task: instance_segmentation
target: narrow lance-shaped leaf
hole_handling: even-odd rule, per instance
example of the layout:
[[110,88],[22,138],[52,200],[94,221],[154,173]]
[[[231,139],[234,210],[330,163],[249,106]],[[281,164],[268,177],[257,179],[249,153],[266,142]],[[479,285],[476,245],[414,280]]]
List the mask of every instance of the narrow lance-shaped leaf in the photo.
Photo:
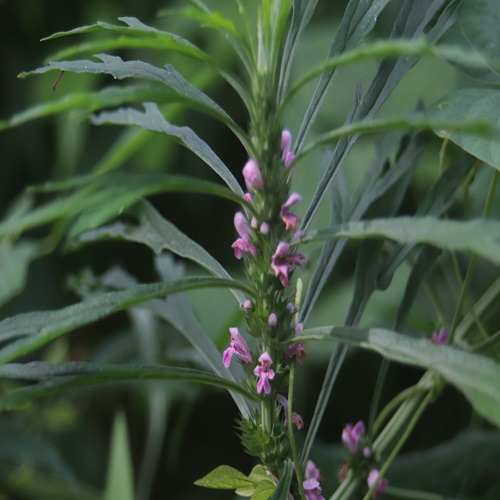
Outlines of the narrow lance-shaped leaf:
[[[49,223],[56,220],[75,216],[87,210],[93,209],[91,220],[87,226],[79,229],[90,229],[91,221],[97,225],[117,216],[125,209],[138,201],[141,197],[163,192],[185,192],[209,194],[223,197],[238,203],[244,203],[239,195],[220,185],[210,182],[182,176],[172,176],[160,174],[142,174],[138,175],[121,173],[112,173],[97,177],[90,175],[53,183],[48,183],[35,190],[47,192],[90,186],[99,188],[95,192],[82,194],[78,192],[68,196],[48,203],[26,214],[21,214],[0,223],[0,238],[12,234],[17,235],[28,229]],[[77,226],[72,227],[73,234],[77,234]]]
[[244,87],[240,80],[219,61],[185,39],[175,34],[146,25],[134,17],[121,17],[117,18],[126,25],[116,25],[104,22],[98,22],[92,25],[84,26],[68,31],[56,33],[44,39],[49,40],[56,38],[78,34],[87,34],[96,32],[114,34],[112,38],[94,40],[78,44],[64,49],[50,56],[49,61],[70,59],[83,53],[107,53],[112,50],[128,48],[146,48],[164,51],[171,51],[179,53],[211,66],[237,91],[244,101],[248,103],[248,92]]
[[62,98],[45,103],[36,105],[26,110],[16,114],[9,119],[0,122],[0,130],[11,127],[16,127],[24,124],[30,121],[66,111],[76,109],[88,112],[94,112],[103,108],[107,108],[121,105],[127,103],[147,101],[162,102],[177,102],[183,100],[182,96],[163,86],[147,84],[141,85],[133,85],[121,87],[111,86],[105,88],[97,92],[80,92],[67,95]]
[[479,413],[495,424],[500,426],[500,387],[498,383],[500,379],[500,364],[489,358],[460,350],[454,347],[443,345],[434,345],[427,339],[416,339],[392,331],[374,328],[321,327],[307,330],[293,338],[293,342],[304,342],[316,340],[327,340],[344,343],[372,350],[391,360],[430,369],[438,373],[464,393],[475,409]]
[[214,170],[234,192],[242,196],[243,192],[240,186],[230,171],[208,145],[196,135],[194,131],[188,127],[180,127],[172,125],[168,122],[155,103],[144,103],[145,112],[143,112],[130,108],[120,109],[116,111],[109,111],[103,112],[92,118],[92,122],[97,125],[108,124],[134,125],[149,130],[165,133],[175,139],[195,154]]
[[[135,225],[119,221],[108,226],[89,231],[79,235],[75,242],[70,240],[69,247],[74,248],[86,243],[109,239],[123,239],[147,245],[158,255],[167,250],[181,257],[189,259],[198,264],[216,276],[231,279],[231,277],[222,265],[208,253],[205,249],[182,232],[166,219],[147,201],[143,200],[129,210],[129,214],[137,218],[139,224]],[[237,290],[232,290],[241,304],[245,299],[242,293]]]
[[0,341],[15,339],[0,350],[0,363],[5,363],[27,353],[76,328],[90,323],[131,306],[140,304],[149,300],[188,290],[210,287],[239,288],[250,296],[251,292],[244,284],[231,280],[209,277],[194,277],[163,283],[143,284],[131,287],[123,291],[111,292],[92,296],[79,303],[54,311],[34,312],[22,314],[8,318],[0,322]]
[[11,380],[34,380],[40,383],[12,391],[0,395],[0,409],[5,410],[19,407],[36,399],[80,388],[117,382],[126,381],[133,382],[151,380],[175,380],[205,384],[226,389],[244,395],[252,400],[257,400],[256,396],[240,385],[227,379],[203,371],[187,368],[158,365],[125,364],[113,365],[104,365],[96,363],[70,362],[56,364],[40,362],[22,364],[6,364],[0,368],[0,378]]
[[19,75],[20,78],[41,74],[54,70],[64,71],[76,73],[87,73],[108,74],[117,79],[137,78],[160,82],[172,89],[182,96],[185,102],[189,101],[192,106],[216,118],[227,125],[238,137],[244,145],[248,146],[244,133],[226,112],[204,93],[190,83],[168,63],[164,69],[142,61],[124,61],[118,56],[103,54],[98,54],[94,56],[102,62],[97,62],[89,60],[61,61],[52,61],[48,65],[29,72],[24,72]]
[[464,222],[447,220],[442,220],[429,217],[418,218],[414,217],[399,217],[390,219],[376,219],[368,221],[354,222],[322,230],[310,232],[301,239],[301,243],[341,238],[359,239],[374,238],[388,238],[401,243],[425,243],[452,251],[471,252],[496,264],[500,264],[500,221],[479,219]]

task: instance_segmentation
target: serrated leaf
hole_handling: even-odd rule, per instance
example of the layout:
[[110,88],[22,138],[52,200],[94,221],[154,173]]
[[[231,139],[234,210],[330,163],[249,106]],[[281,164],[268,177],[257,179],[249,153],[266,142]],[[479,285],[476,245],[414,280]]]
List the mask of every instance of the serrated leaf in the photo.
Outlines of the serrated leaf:
[[500,364],[489,358],[468,352],[462,351],[454,347],[442,345],[435,345],[426,339],[416,339],[392,331],[374,328],[338,327],[321,327],[307,330],[293,338],[293,342],[305,342],[313,340],[328,340],[356,346],[374,351],[391,360],[406,364],[415,365],[435,371],[462,391],[477,412],[500,427],[500,387],[498,383],[500,379]]
[[105,384],[128,381],[133,382],[151,380],[173,380],[203,384],[226,389],[245,396],[251,400],[256,400],[257,396],[251,393],[247,389],[232,381],[208,372],[193,369],[160,365],[130,364],[122,364],[108,365],[96,363],[76,362],[55,363],[33,362],[23,364],[9,363],[0,367],[0,378],[12,380],[33,380],[39,382],[31,385],[4,393],[0,395],[0,410],[8,410],[19,408],[36,399],[53,395],[81,388]]
[[198,278],[194,277],[165,283],[158,283],[138,285],[123,291],[111,292],[92,296],[78,303],[56,311],[35,312],[22,314],[8,318],[0,322],[0,341],[14,339],[11,343],[0,349],[0,363],[5,363],[9,361],[34,350],[56,338],[76,328],[90,323],[131,306],[143,303],[149,300],[192,289],[207,287],[216,287],[239,288],[251,295],[245,285],[235,281],[216,278]]
[[[500,104],[500,94],[497,89],[478,88],[476,89],[461,89],[453,92],[433,103],[426,112],[426,116],[431,120],[440,120],[462,122],[470,120],[482,119],[489,122],[495,126],[499,126],[500,122],[498,111]],[[445,127],[437,127],[435,130],[438,135],[457,144],[469,153],[500,171],[500,139],[495,135],[481,135],[469,134],[465,131],[455,130]]]
[[144,103],[144,112],[129,108],[125,108],[114,111],[109,111],[103,112],[92,118],[92,122],[97,125],[108,124],[134,125],[144,129],[164,133],[173,138],[195,154],[214,170],[234,192],[242,196],[243,192],[240,186],[230,171],[208,145],[196,135],[194,131],[188,127],[178,127],[169,123],[161,112],[155,103]]
[[376,219],[368,221],[353,222],[327,229],[310,232],[299,241],[302,242],[315,241],[342,238],[358,239],[375,238],[387,238],[402,243],[426,243],[434,246],[452,251],[471,252],[496,264],[500,264],[500,222],[492,220],[477,219],[463,222],[437,219],[430,217],[400,217],[387,219]]
[[132,459],[131,454],[126,421],[123,413],[120,412],[116,414],[113,425],[111,443],[111,449],[108,462],[108,468],[104,500],[115,500],[119,498],[122,500],[134,500],[133,471]]
[[226,465],[223,465],[218,467],[202,478],[194,482],[195,485],[208,488],[221,489],[231,489],[244,488],[249,485],[253,484],[251,480],[241,472],[234,468]]

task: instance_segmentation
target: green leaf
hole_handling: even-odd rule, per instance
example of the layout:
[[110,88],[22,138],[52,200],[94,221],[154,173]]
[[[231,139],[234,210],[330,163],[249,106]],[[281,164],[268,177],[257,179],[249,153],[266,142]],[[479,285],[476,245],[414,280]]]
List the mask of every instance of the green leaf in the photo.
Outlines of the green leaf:
[[[476,89],[461,89],[453,92],[433,103],[426,112],[426,116],[431,120],[440,120],[460,123],[477,120],[485,120],[497,127],[500,123],[498,111],[500,104],[500,93],[497,89],[478,88]],[[446,127],[436,127],[435,131],[439,136],[452,141],[469,153],[500,171],[500,138],[495,135],[476,135]]]
[[131,48],[144,48],[176,52],[207,64],[216,70],[237,91],[244,101],[248,103],[248,92],[240,80],[215,58],[206,53],[185,39],[177,35],[148,26],[137,19],[132,17],[123,17],[118,19],[128,26],[98,22],[92,25],[80,27],[69,31],[57,33],[43,40],[50,40],[55,38],[77,34],[86,34],[96,32],[114,34],[112,38],[101,39],[83,43],[61,50],[47,59],[54,61],[72,58],[83,53],[106,53],[112,50]]
[[194,107],[218,119],[227,125],[237,134],[240,139],[244,140],[244,135],[239,128],[224,110],[205,94],[186,80],[170,65],[165,65],[165,69],[157,67],[143,61],[124,61],[118,56],[103,54],[98,54],[94,57],[103,62],[97,62],[89,60],[61,61],[54,61],[45,66],[29,72],[24,72],[19,75],[20,78],[41,74],[55,70],[77,73],[86,73],[107,74],[116,79],[138,78],[162,83],[176,92],[182,99],[184,103],[188,102]]
[[7,238],[0,242],[0,306],[4,304],[23,290],[26,282],[28,272],[28,268],[31,262],[41,255],[41,251],[40,244],[31,240],[22,240],[12,245]]
[[420,115],[379,119],[365,120],[348,124],[321,135],[305,147],[296,156],[297,161],[320,146],[347,137],[362,134],[388,132],[395,130],[441,130],[441,135],[446,136],[455,131],[470,134],[471,138],[484,137],[489,141],[500,136],[500,128],[495,128],[498,120],[487,119],[490,116],[481,116],[477,113],[471,114],[458,120],[458,116],[441,116],[437,114],[426,113],[426,116]]
[[497,430],[487,431],[470,430],[462,433],[450,440],[428,450],[398,455],[387,474],[391,485],[398,486],[410,489],[432,491],[450,498],[484,498],[484,491],[493,483],[499,484],[499,477],[488,472],[500,468],[500,436]]
[[223,465],[218,467],[202,478],[194,482],[195,485],[208,488],[221,489],[233,489],[244,488],[254,484],[247,476],[246,476],[238,470],[226,465]]
[[270,498],[273,500],[287,500],[290,488],[292,478],[293,474],[293,468],[291,460],[286,460],[284,468],[282,475],[274,492]]
[[[238,29],[231,19],[217,12],[212,11],[199,0],[191,0],[192,7],[188,7],[179,11],[182,17],[193,19],[199,22],[202,27],[213,29],[223,34],[229,40],[229,44],[239,56],[249,75],[253,74],[254,67],[253,62],[252,51],[248,41],[244,37],[241,29]],[[168,16],[175,12],[170,9],[164,9],[159,12],[160,16]]]
[[195,179],[191,177],[175,176],[160,174],[139,174],[111,173],[97,177],[93,175],[75,178],[59,182],[46,184],[36,190],[48,192],[79,187],[95,186],[101,188],[93,192],[77,193],[48,203],[28,213],[12,217],[0,224],[0,238],[11,235],[17,235],[28,229],[49,223],[59,219],[65,219],[73,217],[87,210],[93,210],[92,214],[86,213],[85,223],[80,222],[80,226],[73,226],[71,235],[75,236],[78,232],[95,227],[118,215],[129,206],[137,202],[141,197],[163,192],[181,192],[202,193],[220,196],[238,203],[242,203],[242,198],[226,188],[211,182]]
[[465,65],[459,65],[466,73],[474,77],[489,83],[498,83],[500,79],[500,61],[499,57],[500,45],[500,36],[497,29],[498,24],[500,21],[500,6],[496,0],[463,0],[460,11],[456,27],[453,31],[452,36],[452,40],[456,42],[461,46],[463,50],[475,50],[483,59],[487,66],[486,68],[469,67]]
[[[412,0],[408,0],[403,3],[393,27],[391,38],[414,38],[424,33],[430,43],[435,42],[453,23],[457,4],[452,3],[438,13],[443,6],[443,0],[430,0],[423,2],[425,6]],[[386,59],[380,64],[376,74],[364,96],[359,95],[359,91],[355,91],[353,107],[346,121],[346,127],[355,122],[362,122],[368,119],[372,119],[404,76],[416,63],[418,58],[405,57],[396,59]],[[331,156],[324,173],[317,187],[310,205],[303,219],[301,229],[306,230],[310,224],[328,190],[329,186],[338,170],[342,165],[359,136],[351,135],[350,137],[339,140]],[[302,128],[311,126],[304,119]]]
[[457,221],[436,219],[431,217],[399,217],[386,219],[376,219],[368,221],[353,222],[326,229],[307,233],[298,243],[317,241],[341,238],[357,239],[376,238],[387,238],[402,243],[425,243],[452,251],[471,252],[496,264],[500,264],[500,222],[492,220],[477,219],[463,222]]
[[0,410],[8,410],[19,408],[36,399],[53,395],[81,388],[126,381],[131,382],[154,380],[172,380],[210,385],[214,387],[220,387],[243,395],[251,400],[258,400],[257,396],[250,392],[239,384],[225,378],[217,376],[207,372],[193,369],[160,365],[130,364],[107,364],[76,362],[55,363],[37,362],[23,364],[9,363],[0,367],[0,378],[12,380],[33,380],[39,382],[31,385],[4,393],[0,397]]
[[294,337],[289,343],[304,342],[315,340],[329,340],[372,350],[391,360],[406,364],[415,365],[435,371],[462,391],[477,412],[496,425],[500,427],[500,386],[498,382],[500,378],[500,364],[489,358],[460,350],[454,347],[442,345],[438,346],[433,344],[427,339],[416,339],[391,331],[377,328],[321,327],[308,330]]
[[[78,247],[83,244],[103,240],[123,239],[147,245],[158,255],[167,250],[179,256],[193,261],[216,276],[231,279],[224,267],[201,246],[187,236],[166,219],[147,201],[140,201],[127,212],[138,220],[137,226],[126,222],[117,222],[105,227],[83,233],[77,239],[70,244],[71,248]],[[241,304],[245,300],[243,294],[235,290],[235,295]]]
[[[256,465],[252,470],[248,477],[252,484],[244,487],[239,487],[235,492],[237,495],[247,497],[252,497],[252,500],[255,499],[256,489],[259,488],[259,494],[262,494],[261,490],[267,491],[269,494],[266,498],[267,499],[271,495],[275,488],[275,484],[272,483],[265,467],[261,465]],[[268,489],[272,489],[271,490],[270,494]]]
[[184,291],[206,287],[232,287],[243,290],[251,297],[250,290],[244,285],[236,281],[218,278],[194,277],[163,283],[144,284],[131,287],[123,291],[111,292],[92,296],[79,303],[54,311],[35,312],[22,314],[8,318],[0,322],[0,342],[12,339],[16,340],[0,349],[0,363],[5,363],[34,350],[56,338],[76,328],[90,323],[126,308],[157,298]]
[[[328,54],[328,59],[336,55],[354,47],[360,44],[364,38],[373,28],[379,15],[383,11],[389,0],[351,0],[348,4],[337,32]],[[321,105],[329,90],[333,81],[336,71],[332,69],[322,74],[322,75],[304,116],[296,141],[295,148],[298,153],[301,150],[304,139],[313,124]]]
[[131,453],[125,416],[122,412],[118,412],[115,416],[112,432],[111,445],[111,449],[108,464],[108,468],[104,500],[134,500],[133,469]]
[[[240,380],[242,373],[241,366],[233,364],[228,369],[221,364],[221,355],[210,336],[198,321],[186,296],[182,294],[170,295],[167,300],[152,300],[141,306],[151,311],[160,318],[170,323],[194,348],[215,374],[232,381]],[[89,285],[118,289],[129,288],[136,285],[136,280],[121,269],[113,268],[96,282]],[[166,253],[156,259],[156,266],[161,278],[165,281],[169,281],[173,278],[177,278],[179,272],[178,265],[173,264],[173,258]],[[244,418],[249,418],[251,414],[248,401],[239,394],[231,392],[231,396],[237,405],[240,412]],[[168,268],[174,265],[177,268],[173,274]]]
[[116,111],[109,111],[103,112],[92,118],[92,122],[97,125],[108,124],[134,125],[144,129],[164,133],[176,140],[195,154],[214,170],[234,192],[242,196],[243,192],[239,184],[230,171],[208,145],[195,134],[193,130],[188,127],[178,127],[173,125],[168,122],[155,103],[144,103],[144,112],[130,108],[120,109]]
[[0,121],[0,130],[10,127],[16,127],[24,124],[30,121],[66,111],[74,109],[79,109],[86,112],[93,112],[102,109],[121,105],[125,103],[146,101],[163,102],[184,102],[183,97],[162,86],[149,84],[139,84],[119,87],[117,86],[110,86],[98,92],[81,92],[67,95],[60,99],[50,101],[46,103],[36,105],[26,110],[16,114],[9,119],[4,121]]

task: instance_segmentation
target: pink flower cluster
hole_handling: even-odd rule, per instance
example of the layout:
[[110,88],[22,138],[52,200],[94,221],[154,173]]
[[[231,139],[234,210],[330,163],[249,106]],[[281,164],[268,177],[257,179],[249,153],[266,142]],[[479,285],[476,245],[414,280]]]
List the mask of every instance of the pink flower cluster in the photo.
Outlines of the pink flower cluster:
[[[366,430],[363,421],[359,420],[354,426],[348,425],[343,429],[342,436],[342,440],[350,454],[358,456],[360,441]],[[377,487],[374,492],[374,498],[378,494],[382,494],[388,483],[387,479],[382,477],[379,481],[379,471],[374,468],[370,470],[367,480],[368,486],[370,488],[378,481]],[[362,452],[362,456],[366,459],[370,458],[372,454],[371,447],[365,446]]]
[[306,500],[324,500],[324,496],[322,494],[322,489],[320,485],[319,481],[321,477],[320,471],[311,460],[308,460],[307,465],[306,463],[305,479],[303,482],[303,486],[305,494]]

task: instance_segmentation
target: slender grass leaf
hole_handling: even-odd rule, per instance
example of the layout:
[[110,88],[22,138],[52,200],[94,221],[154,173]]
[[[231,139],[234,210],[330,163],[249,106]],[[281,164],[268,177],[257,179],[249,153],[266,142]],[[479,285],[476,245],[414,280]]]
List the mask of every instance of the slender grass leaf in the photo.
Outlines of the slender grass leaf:
[[[162,216],[152,205],[145,201],[141,201],[127,212],[138,220],[138,224],[134,225],[124,222],[117,222],[109,226],[86,232],[78,236],[76,241],[70,242],[70,247],[75,248],[86,243],[110,239],[122,239],[147,245],[158,255],[167,250],[179,256],[193,261],[216,276],[231,279],[225,268],[201,246],[187,236]],[[245,299],[242,293],[235,290],[234,293],[241,304]]]
[[114,500],[118,498],[122,500],[134,500],[133,467],[126,420],[123,413],[119,412],[115,416],[112,430],[111,447],[108,463],[108,467],[104,500]]
[[103,112],[92,118],[92,122],[97,125],[108,124],[134,125],[145,129],[164,133],[172,137],[200,158],[217,173],[234,192],[242,196],[243,192],[240,186],[230,171],[208,145],[195,134],[193,130],[188,127],[180,127],[172,125],[168,122],[155,103],[144,103],[144,112],[130,108],[120,109],[116,111],[109,111]]
[[[378,16],[383,11],[389,0],[351,0],[348,4],[334,40],[329,50],[328,59],[356,46],[360,44],[364,38],[374,27]],[[301,150],[305,137],[312,126],[323,101],[326,96],[335,76],[335,69],[323,73],[307,109],[297,136],[295,148],[298,153]]]
[[[439,11],[443,5],[444,0],[406,0],[402,7],[391,34],[391,38],[416,38],[426,31],[426,36],[430,43],[439,39],[454,22],[457,3],[452,0],[439,15]],[[418,57],[405,57],[396,59],[387,59],[382,61],[372,82],[362,99],[357,95],[353,108],[346,121],[346,125],[369,118],[373,118],[383,104],[403,77],[417,63]],[[333,178],[345,160],[357,139],[358,135],[354,135],[338,142],[304,217],[301,229],[306,230],[319,207]]]
[[141,284],[123,291],[111,292],[92,296],[79,303],[54,311],[34,312],[22,314],[8,318],[0,322],[0,341],[14,339],[14,341],[0,349],[0,363],[4,363],[30,352],[58,337],[78,327],[92,323],[104,317],[132,306],[140,304],[149,300],[188,290],[210,287],[239,288],[251,296],[250,290],[244,285],[236,281],[217,278],[196,277],[182,279],[166,283]]
[[[485,120],[498,127],[500,120],[498,112],[500,105],[500,96],[498,90],[494,89],[480,88],[476,89],[461,89],[453,92],[433,103],[426,112],[426,116],[431,120],[439,120],[464,122],[478,119]],[[436,133],[441,137],[448,139],[457,144],[466,151],[500,171],[500,139],[495,135],[480,135],[470,134],[466,131],[456,130],[446,127],[435,127]]]
[[282,60],[286,63],[281,65],[280,77],[278,91],[278,98],[280,102],[286,94],[289,83],[291,68],[293,67],[293,63],[301,37],[313,14],[319,0],[293,0],[292,17],[283,52]]
[[8,392],[0,395],[0,409],[5,410],[18,408],[36,399],[53,395],[81,388],[119,382],[132,382],[156,380],[173,380],[203,384],[226,389],[243,395],[251,400],[258,400],[256,396],[240,385],[229,380],[203,371],[187,368],[157,365],[129,365],[125,364],[105,365],[96,363],[70,362],[56,364],[40,362],[22,364],[8,364],[0,367],[0,378],[12,380],[30,380],[39,381],[38,383]]
[[493,423],[500,426],[500,387],[497,382],[500,378],[500,364],[489,358],[460,350],[454,347],[442,345],[438,346],[425,339],[416,339],[387,330],[374,328],[322,327],[303,331],[290,342],[304,342],[314,340],[327,340],[343,343],[375,351],[388,359],[402,363],[414,365],[433,370],[438,373],[464,393],[476,411]]
[[328,229],[310,232],[300,240],[301,243],[338,238],[362,239],[369,238],[388,238],[401,243],[425,243],[452,251],[471,252],[496,264],[500,264],[500,222],[492,220],[477,219],[464,222],[447,220],[441,220],[430,217],[399,217],[390,219],[376,219],[369,221],[353,222]]
[[299,81],[295,83],[286,96],[281,105],[285,106],[298,91],[306,84],[319,75],[346,65],[378,58],[388,58],[424,56],[432,56],[447,60],[452,63],[464,65],[482,70],[485,66],[484,60],[476,53],[471,50],[466,52],[459,46],[434,46],[423,37],[414,40],[396,39],[375,41],[344,52],[337,56],[328,59],[318,66],[301,77]]

